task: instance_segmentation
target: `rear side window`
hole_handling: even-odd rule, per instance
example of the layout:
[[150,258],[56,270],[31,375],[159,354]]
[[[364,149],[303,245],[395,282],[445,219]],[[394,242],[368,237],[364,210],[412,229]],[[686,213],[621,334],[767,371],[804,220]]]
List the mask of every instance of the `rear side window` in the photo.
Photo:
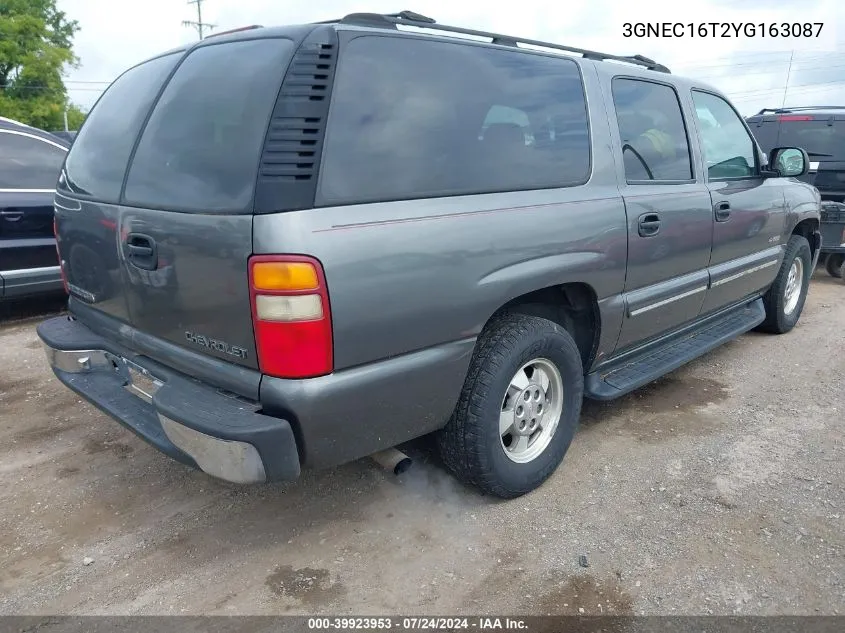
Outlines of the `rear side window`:
[[117,201],[123,181],[129,156],[140,129],[161,86],[179,59],[181,54],[172,54],[148,61],[125,72],[106,91],[90,113],[75,140],[65,166],[66,179],[59,184],[59,188],[108,201]]
[[285,39],[262,39],[204,46],[193,51],[180,66],[162,94],[143,133],[129,172],[125,193],[125,203],[139,206],[197,212],[248,211],[252,199],[260,156],[272,109],[293,48],[293,42]]
[[471,45],[396,37],[362,36],[349,41],[342,53],[334,87],[317,203],[324,205],[570,186],[585,183],[590,172],[590,146],[586,104],[579,69],[572,60]]
[[686,181],[692,178],[691,158],[685,125],[678,97],[674,89],[665,85],[640,80],[617,78],[612,81],[612,90],[622,148],[626,178],[629,182],[648,181]]
[[67,153],[65,149],[57,145],[29,135],[0,130],[0,189],[35,190],[51,190],[55,189],[59,171]]

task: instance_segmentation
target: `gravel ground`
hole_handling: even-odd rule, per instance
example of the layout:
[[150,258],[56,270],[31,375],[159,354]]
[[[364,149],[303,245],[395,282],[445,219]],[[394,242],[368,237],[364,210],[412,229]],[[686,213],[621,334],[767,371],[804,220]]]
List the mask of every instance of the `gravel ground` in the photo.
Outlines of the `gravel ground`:
[[35,333],[37,319],[5,320],[0,331],[0,614],[443,614],[450,613],[577,614],[845,614],[845,286],[817,272],[800,326],[784,337],[750,334],[619,401],[585,404],[583,423],[561,468],[540,490],[512,502],[493,501],[455,483],[438,465],[427,441],[414,444],[415,468],[397,479],[365,459],[330,471],[306,473],[296,484],[243,487],[223,484],[168,460],[61,386],[48,370]]

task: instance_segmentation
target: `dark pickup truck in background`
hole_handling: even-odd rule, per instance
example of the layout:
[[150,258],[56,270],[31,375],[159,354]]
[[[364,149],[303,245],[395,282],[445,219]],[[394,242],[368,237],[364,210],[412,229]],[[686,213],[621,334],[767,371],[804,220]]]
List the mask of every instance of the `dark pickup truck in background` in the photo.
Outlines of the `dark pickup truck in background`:
[[70,143],[49,133],[0,116],[0,299],[11,299],[38,294],[62,291],[63,287],[53,228],[53,202],[56,180]]
[[820,193],[823,201],[820,228],[823,240],[819,262],[831,276],[842,278],[845,270],[845,196],[845,106],[804,106],[774,109],[764,109],[746,120],[763,152],[771,152],[775,147],[796,146],[804,148],[808,153],[811,162],[809,172],[799,179],[816,187]]

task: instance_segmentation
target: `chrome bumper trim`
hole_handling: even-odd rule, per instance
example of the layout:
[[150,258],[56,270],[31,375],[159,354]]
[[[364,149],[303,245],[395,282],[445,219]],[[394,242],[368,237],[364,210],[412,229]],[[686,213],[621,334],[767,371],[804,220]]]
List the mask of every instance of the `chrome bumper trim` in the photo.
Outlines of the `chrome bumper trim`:
[[159,412],[158,416],[164,431],[170,441],[181,450],[192,457],[201,470],[210,475],[229,482],[242,484],[266,482],[266,475],[263,463],[257,449],[249,443],[222,439],[205,434],[178,423]]
[[100,350],[59,350],[52,348],[45,344],[44,347],[48,362],[53,367],[68,373],[83,373],[99,369],[114,369],[115,366],[108,356],[106,351]]

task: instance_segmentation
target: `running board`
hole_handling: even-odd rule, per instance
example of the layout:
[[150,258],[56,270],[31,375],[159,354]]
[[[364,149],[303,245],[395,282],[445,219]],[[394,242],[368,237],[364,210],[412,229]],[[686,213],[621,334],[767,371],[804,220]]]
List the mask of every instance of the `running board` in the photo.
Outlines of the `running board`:
[[761,298],[714,317],[676,336],[661,345],[626,357],[615,363],[611,362],[585,377],[585,397],[597,400],[612,400],[653,381],[752,329],[764,321],[766,315]]

